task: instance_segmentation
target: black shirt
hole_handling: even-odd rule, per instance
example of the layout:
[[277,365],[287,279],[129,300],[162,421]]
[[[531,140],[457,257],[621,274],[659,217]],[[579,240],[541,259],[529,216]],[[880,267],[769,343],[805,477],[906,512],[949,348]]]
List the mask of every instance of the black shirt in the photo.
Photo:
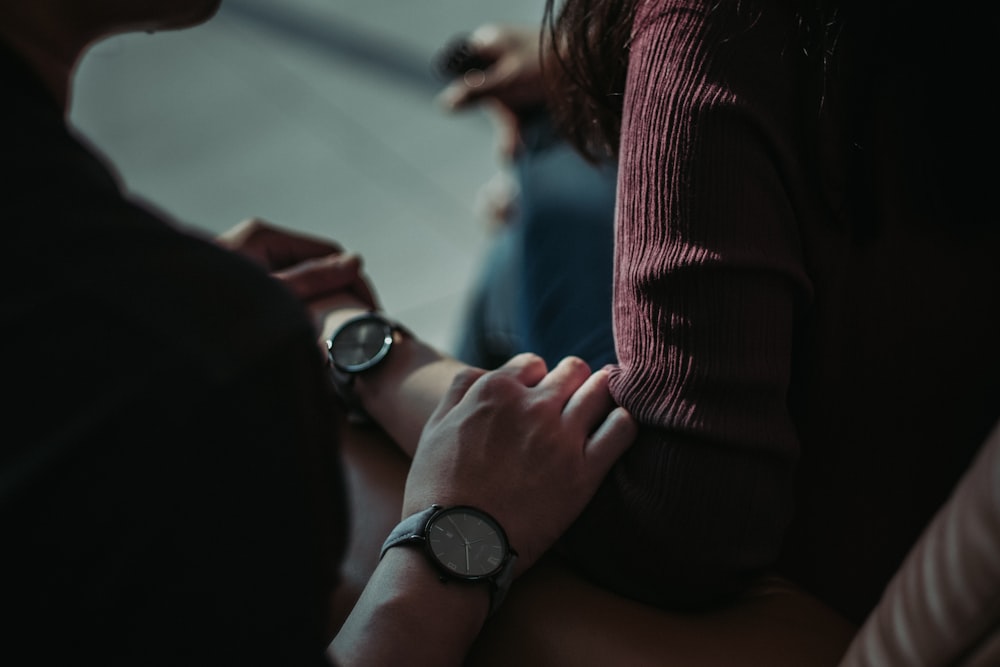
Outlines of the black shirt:
[[61,111],[27,67],[0,48],[0,147],[0,221],[4,233],[2,349],[4,435],[0,447],[0,624],[0,664],[52,664],[68,660],[106,664],[323,664],[329,599],[343,545],[345,512],[330,396],[308,315],[286,290],[253,264],[181,229],[154,212],[127,199],[104,161],[67,128]]

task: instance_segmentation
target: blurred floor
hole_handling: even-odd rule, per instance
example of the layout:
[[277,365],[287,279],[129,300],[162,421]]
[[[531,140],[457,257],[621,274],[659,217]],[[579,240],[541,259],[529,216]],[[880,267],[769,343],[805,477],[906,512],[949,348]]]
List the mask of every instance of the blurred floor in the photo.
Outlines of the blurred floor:
[[477,191],[498,169],[491,122],[482,110],[449,116],[433,100],[441,85],[430,70],[434,54],[453,36],[492,21],[537,23],[541,17],[542,0],[510,0],[494,4],[479,0],[225,0],[217,17],[188,31],[120,36],[96,46],[80,64],[70,121],[114,162],[128,188],[182,223],[215,234],[252,215],[334,239],[362,255],[385,308],[430,342],[451,351],[458,318],[487,241],[487,228],[476,206]]

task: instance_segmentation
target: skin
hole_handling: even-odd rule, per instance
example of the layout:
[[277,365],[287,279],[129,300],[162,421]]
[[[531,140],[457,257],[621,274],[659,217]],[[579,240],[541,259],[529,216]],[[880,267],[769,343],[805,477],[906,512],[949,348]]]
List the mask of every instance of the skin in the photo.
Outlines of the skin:
[[101,39],[125,32],[170,30],[196,25],[213,16],[220,6],[221,0],[137,0],[133,2],[118,0],[92,0],[88,2],[67,2],[63,0],[34,0],[30,2],[4,0],[0,6],[0,37],[17,51],[34,67],[57,102],[65,111],[68,106],[72,74],[79,60],[88,47]]
[[473,52],[491,63],[480,76],[472,77],[457,76],[438,94],[438,102],[448,111],[457,112],[481,105],[489,109],[495,120],[498,132],[498,149],[503,158],[512,159],[520,148],[520,118],[524,114],[545,105],[545,84],[543,76],[542,44],[538,27],[501,24],[485,24],[472,31],[468,37],[469,47]]
[[216,240],[220,245],[249,257],[282,282],[303,302],[331,293],[346,290],[368,308],[377,308],[377,298],[362,274],[362,260],[359,255],[345,252],[341,245],[332,241],[286,230],[258,218],[252,218],[241,223],[220,235]]

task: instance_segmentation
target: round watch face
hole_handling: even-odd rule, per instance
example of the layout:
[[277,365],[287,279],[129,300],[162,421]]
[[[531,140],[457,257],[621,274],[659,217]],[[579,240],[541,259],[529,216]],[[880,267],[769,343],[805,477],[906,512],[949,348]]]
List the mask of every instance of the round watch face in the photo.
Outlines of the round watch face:
[[336,334],[328,345],[329,353],[332,361],[340,369],[347,372],[360,372],[377,364],[387,353],[392,344],[392,327],[382,318],[372,315],[363,315],[346,323]]
[[487,515],[472,508],[454,507],[442,511],[435,515],[428,524],[426,532],[426,542],[429,552],[439,565],[450,573],[461,578],[472,579],[485,578],[498,572],[502,567],[509,549],[505,534],[498,524]]

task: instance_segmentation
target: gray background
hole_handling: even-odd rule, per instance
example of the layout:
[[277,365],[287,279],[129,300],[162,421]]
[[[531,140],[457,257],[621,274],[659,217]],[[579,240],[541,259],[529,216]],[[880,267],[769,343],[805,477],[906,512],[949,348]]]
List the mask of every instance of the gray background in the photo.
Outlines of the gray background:
[[188,30],[116,37],[92,48],[79,67],[69,120],[114,163],[128,189],[183,224],[215,234],[252,215],[334,239],[362,255],[385,308],[430,342],[451,351],[457,321],[488,240],[488,228],[477,199],[480,188],[501,169],[491,120],[483,109],[449,115],[434,100],[442,85],[431,73],[432,58],[449,39],[487,22],[540,23],[542,0],[302,0],[224,0],[221,11],[206,24]]

